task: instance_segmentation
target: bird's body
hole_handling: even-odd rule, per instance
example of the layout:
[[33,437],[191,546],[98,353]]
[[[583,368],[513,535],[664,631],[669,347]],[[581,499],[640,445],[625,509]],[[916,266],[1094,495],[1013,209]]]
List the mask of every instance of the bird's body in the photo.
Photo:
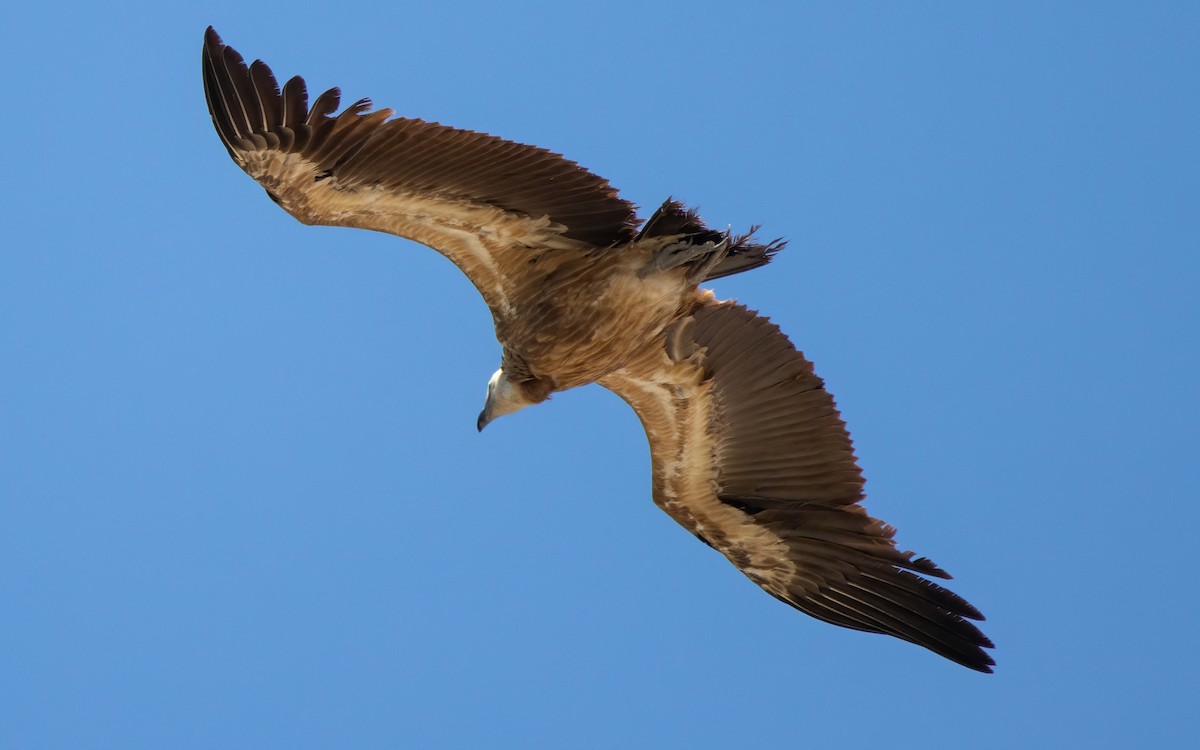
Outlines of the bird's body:
[[309,108],[304,82],[294,77],[281,90],[265,63],[249,66],[209,28],[204,51],[205,89],[215,126],[231,155],[283,208],[304,223],[356,227],[399,235],[436,248],[467,274],[492,312],[503,355],[478,424],[481,429],[494,418],[546,400],[553,393],[597,382],[616,393],[638,413],[651,444],[653,498],[672,518],[722,554],[770,594],[809,614],[836,624],[908,639],[973,669],[991,671],[990,642],[969,620],[983,617],[965,600],[920,576],[949,577],[932,562],[895,548],[892,528],[869,516],[861,505],[863,482],[847,431],[823,382],[775,325],[736,303],[720,301],[698,283],[764,265],[783,243],[756,244],[750,237],[711,230],[680,204],[668,200],[645,224],[605,181],[549,151],[375,110],[363,99],[336,116],[338,91],[325,92]]

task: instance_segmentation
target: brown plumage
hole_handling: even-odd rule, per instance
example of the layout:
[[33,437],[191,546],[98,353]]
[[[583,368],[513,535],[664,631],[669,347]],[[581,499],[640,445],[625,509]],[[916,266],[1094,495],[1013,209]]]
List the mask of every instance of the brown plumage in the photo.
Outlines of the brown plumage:
[[280,89],[270,69],[259,60],[249,66],[209,28],[203,51],[204,87],[214,124],[231,157],[287,211],[304,223],[348,226],[387,232],[431,246],[453,261],[479,290],[494,316],[503,356],[478,425],[548,398],[551,393],[595,382],[613,391],[633,407],[645,427],[652,453],[654,501],[681,525],[721,553],[774,597],[833,624],[907,639],[972,669],[991,672],[990,641],[969,621],[984,619],[971,604],[925,577],[950,578],[932,562],[896,548],[892,528],[868,515],[862,506],[863,481],[847,430],[824,383],[776,326],[743,306],[717,300],[697,283],[764,265],[782,246],[707,228],[695,213],[668,199],[639,230],[635,211],[605,180],[547,150],[414,119],[397,118],[362,99],[338,114],[339,90],[326,91],[309,108],[304,81],[295,76]]

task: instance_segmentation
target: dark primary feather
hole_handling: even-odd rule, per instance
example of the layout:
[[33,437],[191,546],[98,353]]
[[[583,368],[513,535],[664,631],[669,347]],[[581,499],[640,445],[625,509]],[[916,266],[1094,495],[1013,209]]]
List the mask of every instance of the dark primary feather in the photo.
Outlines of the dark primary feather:
[[564,236],[602,247],[631,241],[637,223],[633,205],[621,199],[607,181],[559,155],[537,147],[514,143],[488,135],[408,118],[390,118],[391,110],[368,113],[370,102],[364,98],[335,117],[340,98],[337,88],[322,93],[309,109],[303,80],[295,77],[280,92],[268,65],[257,60],[248,68],[240,54],[223,43],[211,26],[207,31],[203,55],[205,92],[216,129],[236,162],[240,152],[270,149],[299,153],[345,187],[374,186],[456,200],[486,204],[537,219],[544,216],[565,227]]
[[951,577],[933,563],[894,546],[894,528],[869,516],[857,502],[863,498],[863,478],[847,431],[834,402],[810,364],[773,323],[745,308],[728,302],[701,307],[686,325],[691,346],[677,337],[672,344],[679,359],[698,346],[703,352],[704,372],[713,385],[718,500],[746,514],[745,521],[766,529],[786,543],[789,557],[802,571],[787,583],[787,595],[776,597],[817,618],[855,629],[888,634],[911,641],[973,669],[990,673],[994,661],[983,649],[993,645],[969,620],[983,620],[979,611],[956,594],[920,576]]

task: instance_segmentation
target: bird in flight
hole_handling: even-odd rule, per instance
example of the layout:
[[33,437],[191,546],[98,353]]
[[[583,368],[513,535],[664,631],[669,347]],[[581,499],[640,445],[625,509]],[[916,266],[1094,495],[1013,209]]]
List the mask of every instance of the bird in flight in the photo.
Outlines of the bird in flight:
[[304,224],[355,227],[385,232],[427,245],[449,258],[478,289],[494,318],[502,365],[491,377],[477,427],[546,400],[554,393],[596,382],[617,394],[635,410],[650,441],[653,502],[774,597],[816,618],[841,626],[900,637],[974,670],[992,672],[991,642],[973,623],[983,615],[963,598],[928,579],[951,577],[934,563],[895,546],[892,527],[868,515],[862,504],[864,482],[845,423],[812,365],[767,318],[699,287],[703,282],[763,266],[785,244],[708,228],[695,212],[669,199],[644,222],[608,182],[555,153],[484,134],[394,115],[363,98],[339,113],[340,90],[321,93],[310,106],[304,79],[294,76],[280,88],[270,68],[259,59],[249,65],[209,27],[203,47],[203,84],[213,124],[233,160],[265,189],[271,199]]

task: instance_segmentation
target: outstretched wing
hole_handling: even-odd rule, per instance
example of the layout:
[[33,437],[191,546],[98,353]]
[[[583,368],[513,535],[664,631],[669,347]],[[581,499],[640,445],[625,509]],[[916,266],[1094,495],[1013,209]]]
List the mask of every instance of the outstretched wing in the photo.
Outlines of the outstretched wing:
[[540,148],[414,119],[393,118],[390,108],[370,112],[371,101],[362,99],[335,116],[341,94],[336,87],[318,96],[310,108],[304,80],[295,76],[280,89],[270,68],[259,60],[249,65],[209,27],[202,56],[205,92],[213,122],[231,157],[287,211],[304,223],[356,227],[388,232],[426,244],[446,255],[469,276],[494,311],[506,305],[507,275],[523,261],[514,251],[575,245],[602,247],[630,241],[637,223],[634,209],[604,180],[563,157]]
[[654,501],[683,526],[722,553],[748,577],[777,598],[814,617],[849,628],[892,635],[920,645],[969,668],[990,673],[992,644],[971,621],[984,619],[967,601],[923,576],[951,577],[931,562],[895,547],[893,528],[869,516],[860,504],[864,484],[846,428],[830,395],[808,361],[769,320],[733,303],[706,300],[624,369],[599,381],[633,406],[648,433],[653,463]]

